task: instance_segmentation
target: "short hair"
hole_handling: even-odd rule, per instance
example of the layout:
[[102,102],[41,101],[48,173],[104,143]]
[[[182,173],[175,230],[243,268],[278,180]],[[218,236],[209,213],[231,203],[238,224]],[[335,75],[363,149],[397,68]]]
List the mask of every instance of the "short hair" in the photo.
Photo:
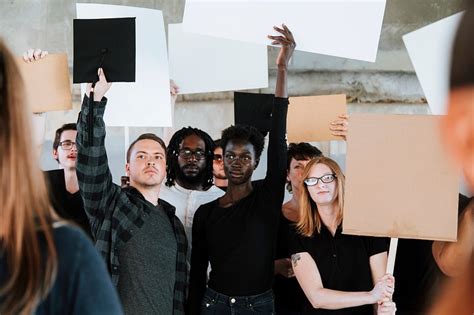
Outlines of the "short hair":
[[57,129],[55,133],[55,137],[53,143],[53,149],[56,150],[58,149],[60,142],[61,136],[64,131],[71,130],[77,131],[77,124],[75,123],[65,123],[67,124],[63,124],[60,128]]
[[[288,147],[287,156],[287,169],[289,172],[290,168],[291,160],[294,159],[298,161],[303,160],[310,160],[319,156],[322,156],[322,152],[316,147],[306,142],[301,142],[299,143],[290,143]],[[286,188],[288,192],[292,193],[291,183],[287,180]]]
[[245,141],[251,143],[254,148],[257,161],[260,157],[264,148],[264,137],[255,127],[247,125],[235,125],[227,128],[222,132],[221,141],[222,147],[224,151],[228,143],[235,140]]
[[179,151],[179,147],[182,141],[187,137],[191,135],[196,135],[204,141],[205,145],[205,155],[206,159],[205,174],[203,188],[205,191],[213,185],[213,163],[215,144],[211,137],[205,132],[197,128],[195,128],[188,126],[190,127],[185,127],[174,133],[169,143],[167,155],[167,179],[165,185],[169,187],[174,186],[177,172],[177,168],[179,168],[178,159]]
[[215,149],[219,147],[221,147],[223,149],[222,145],[222,141],[221,139],[217,139],[215,140],[214,141]]
[[156,135],[152,133],[145,133],[143,134],[142,134],[135,140],[131,143],[127,151],[126,158],[127,163],[131,162],[130,161],[131,154],[133,147],[138,141],[145,140],[152,140],[158,142],[158,143],[164,150],[166,155],[167,148],[163,140],[159,137]]
[[474,42],[473,38],[474,28],[474,2],[470,1],[467,9],[463,16],[458,28],[455,38],[452,53],[450,80],[450,87],[453,88],[474,84]]
[[309,160],[322,155],[322,152],[316,147],[306,142],[302,142],[298,143],[290,143],[288,147],[287,156],[287,170],[291,169],[290,168],[291,159],[300,160]]

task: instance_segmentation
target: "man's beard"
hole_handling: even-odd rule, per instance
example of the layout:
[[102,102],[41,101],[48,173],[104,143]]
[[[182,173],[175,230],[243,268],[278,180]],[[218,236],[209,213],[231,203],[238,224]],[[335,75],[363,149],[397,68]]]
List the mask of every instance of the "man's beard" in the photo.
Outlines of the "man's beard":
[[206,184],[204,182],[206,174],[206,170],[205,168],[201,170],[200,171],[196,176],[186,176],[180,167],[178,167],[176,176],[179,181],[187,183],[193,185],[202,185]]

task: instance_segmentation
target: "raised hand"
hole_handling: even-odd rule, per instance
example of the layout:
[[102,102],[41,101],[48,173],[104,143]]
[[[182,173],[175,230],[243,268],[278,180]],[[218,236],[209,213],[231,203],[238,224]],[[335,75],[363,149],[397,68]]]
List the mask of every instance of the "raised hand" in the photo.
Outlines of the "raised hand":
[[23,60],[28,63],[38,60],[46,56],[49,53],[46,51],[44,51],[40,49],[32,49],[30,48],[29,50],[24,53],[23,54]]
[[275,30],[282,35],[276,36],[268,35],[268,38],[272,40],[272,44],[277,45],[282,45],[278,56],[276,60],[276,63],[279,69],[286,69],[294,51],[296,44],[293,35],[286,25],[282,23],[282,28],[274,26],[274,30]]
[[337,136],[341,136],[345,141],[347,136],[349,124],[349,116],[346,114],[341,114],[343,115],[339,115],[337,120],[335,120],[330,124],[329,128],[332,134],[333,135]]
[[[105,74],[102,68],[99,68],[98,71],[99,80],[96,84],[94,88],[94,101],[99,102],[100,102],[110,88],[112,84],[113,83],[108,83],[106,79]],[[89,95],[92,88],[92,83],[89,83],[87,86],[86,94]]]
[[173,104],[175,103],[179,92],[179,86],[172,80],[170,80],[170,92],[171,100]]

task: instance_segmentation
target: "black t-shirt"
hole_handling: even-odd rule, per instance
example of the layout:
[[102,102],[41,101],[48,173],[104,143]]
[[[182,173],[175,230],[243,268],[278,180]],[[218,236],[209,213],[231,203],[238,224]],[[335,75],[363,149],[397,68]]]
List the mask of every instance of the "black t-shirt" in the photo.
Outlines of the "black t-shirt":
[[261,184],[253,185],[253,191],[246,197],[227,208],[220,207],[217,200],[199,207],[194,216],[192,232],[192,249],[189,300],[188,306],[191,314],[199,314],[201,301],[206,289],[206,277],[208,262],[212,263],[208,286],[219,293],[231,296],[247,296],[260,294],[272,288],[274,273],[275,246],[280,212],[284,196],[284,187],[286,175],[286,155],[287,149],[285,136],[286,130],[286,116],[289,100],[281,98],[275,98],[272,117],[272,127],[269,137],[267,175]]
[[[273,288],[275,299],[275,308],[277,313],[280,311],[284,311],[302,312],[306,299],[306,297],[299,284],[296,278],[297,277],[287,278],[277,273],[274,278],[274,283]],[[281,214],[278,231],[278,235],[276,247],[276,255],[275,259],[290,258],[289,239],[289,234],[292,230],[295,223],[290,221]]]
[[79,191],[73,194],[69,193],[66,189],[66,187],[63,168],[56,170],[44,171],[48,185],[50,199],[53,206],[58,215],[64,219],[72,221],[76,224],[92,239],[92,236],[89,221],[84,209],[82,198]]
[[[371,256],[387,251],[387,242],[385,238],[347,235],[343,235],[341,225],[336,231],[334,238],[326,227],[322,224],[321,233],[316,233],[311,237],[306,237],[299,234],[295,231],[290,234],[290,254],[306,252],[313,258],[318,268],[322,281],[323,287],[328,289],[353,292],[364,291],[370,291],[374,287],[369,260]],[[336,315],[362,314],[373,315],[373,305],[366,305],[336,310],[314,309],[307,300],[304,309],[304,314],[327,314]]]
[[[396,288],[393,297],[394,302],[397,304],[397,314],[404,315],[421,315],[433,301],[434,297],[438,292],[440,285],[446,278],[438,267],[432,254],[432,245],[433,241],[424,240],[399,239],[394,269],[394,276],[396,280]],[[459,213],[466,207],[473,198],[468,198],[460,194],[459,196],[458,209]]]

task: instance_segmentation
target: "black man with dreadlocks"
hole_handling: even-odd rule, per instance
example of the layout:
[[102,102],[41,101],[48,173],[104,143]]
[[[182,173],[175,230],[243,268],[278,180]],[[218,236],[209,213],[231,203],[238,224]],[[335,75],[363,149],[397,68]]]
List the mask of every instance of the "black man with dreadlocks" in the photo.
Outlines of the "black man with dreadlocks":
[[[296,45],[292,34],[284,24],[282,28],[273,27],[282,36],[269,36],[273,44],[281,45],[281,49],[276,61],[278,67],[274,102],[272,110],[272,118],[268,149],[268,160],[266,177],[260,185],[253,185],[251,179],[253,172],[257,166],[264,147],[264,139],[256,128],[243,125],[231,126],[223,131],[221,140],[224,151],[224,170],[228,179],[228,185],[225,195],[199,208],[194,216],[190,281],[187,308],[187,314],[271,314],[275,312],[272,291],[276,238],[283,199],[286,174],[287,147],[286,142],[286,119],[288,107],[287,80],[288,63]],[[207,283],[207,270],[209,261],[212,266]]]
[[211,137],[205,132],[199,129],[190,127],[185,127],[176,132],[170,140],[167,153],[167,179],[160,192],[160,198],[175,206],[176,210],[176,215],[181,221],[185,227],[186,234],[190,242],[191,239],[191,231],[194,214],[200,205],[207,203],[225,194],[222,190],[213,185],[213,154],[215,146]]

